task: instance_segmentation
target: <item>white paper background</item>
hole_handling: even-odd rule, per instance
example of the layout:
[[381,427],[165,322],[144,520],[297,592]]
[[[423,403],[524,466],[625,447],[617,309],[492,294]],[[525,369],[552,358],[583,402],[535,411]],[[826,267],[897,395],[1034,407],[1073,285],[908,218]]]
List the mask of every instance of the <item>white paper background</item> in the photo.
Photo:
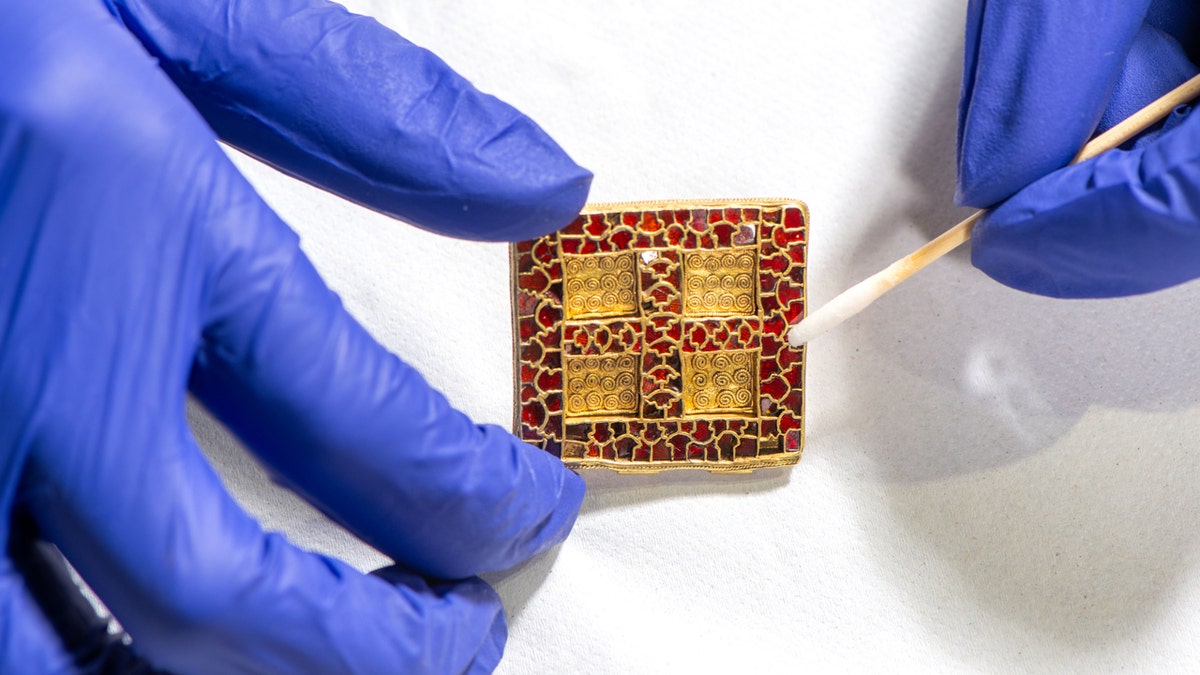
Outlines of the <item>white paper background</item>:
[[[1196,352],[1200,284],[1139,298],[1099,302],[1056,302],[1011,292],[974,271],[961,251],[927,270],[809,349],[807,448],[796,469],[733,477],[673,473],[643,478],[588,472],[589,495],[573,536],[558,550],[492,579],[505,599],[512,630],[502,673],[793,672],[802,667],[1000,671],[1186,670],[1200,667],[1199,479],[1200,377]],[[944,0],[898,2],[745,0],[735,3],[616,0],[412,0],[402,3],[363,0],[348,3],[438,53],[477,84],[529,113],[596,176],[593,200],[775,196],[802,198],[811,206],[810,302],[818,304],[961,219],[952,205],[954,104],[960,71],[963,4]],[[506,248],[434,237],[351,205],[238,156],[238,165],[302,237],[305,249],[354,314],[380,339],[480,421],[510,424],[512,379]],[[342,557],[365,570],[387,561],[268,481],[230,438],[198,410],[191,410],[195,430],[236,496],[267,525],[303,546]]]

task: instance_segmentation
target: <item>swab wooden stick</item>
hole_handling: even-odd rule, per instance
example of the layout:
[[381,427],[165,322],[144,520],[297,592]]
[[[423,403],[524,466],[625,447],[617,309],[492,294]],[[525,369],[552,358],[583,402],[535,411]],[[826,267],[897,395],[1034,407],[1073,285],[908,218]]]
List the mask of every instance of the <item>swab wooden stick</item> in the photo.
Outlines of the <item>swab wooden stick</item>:
[[[975,224],[987,212],[981,209],[907,256],[845,291],[823,306],[791,327],[788,334],[789,343],[794,347],[798,347],[859,313],[882,295],[924,267],[969,240]],[[1199,74],[1153,102],[1087,143],[1073,159],[1072,164],[1086,160],[1118,146],[1167,116],[1177,107],[1200,97],[1200,75]]]

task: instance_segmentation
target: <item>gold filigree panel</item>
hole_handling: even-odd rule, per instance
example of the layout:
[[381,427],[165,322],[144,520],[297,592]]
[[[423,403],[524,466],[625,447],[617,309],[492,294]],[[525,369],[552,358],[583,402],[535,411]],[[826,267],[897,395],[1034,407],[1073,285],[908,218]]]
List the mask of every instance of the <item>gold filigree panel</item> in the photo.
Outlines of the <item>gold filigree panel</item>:
[[563,260],[565,316],[568,320],[609,316],[623,316],[635,314],[638,296],[635,273],[635,259],[633,251],[613,254],[583,255],[564,255]]
[[682,353],[683,389],[683,412],[689,415],[714,413],[737,414],[752,416],[757,415],[755,389],[758,367],[758,354],[749,350],[732,350],[712,353],[702,352]]
[[692,251],[684,254],[683,304],[685,314],[692,316],[731,316],[756,314],[755,294],[756,282],[755,249],[732,249],[734,250]]
[[568,356],[564,358],[566,417],[591,417],[605,415],[633,415],[637,413],[639,400],[637,392],[638,374],[637,356],[629,353],[590,356]]

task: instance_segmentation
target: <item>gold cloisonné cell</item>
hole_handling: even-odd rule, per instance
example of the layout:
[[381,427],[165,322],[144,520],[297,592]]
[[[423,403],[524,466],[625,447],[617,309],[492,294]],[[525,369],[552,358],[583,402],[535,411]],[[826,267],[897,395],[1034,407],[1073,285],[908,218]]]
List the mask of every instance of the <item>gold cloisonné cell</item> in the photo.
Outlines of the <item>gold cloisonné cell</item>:
[[564,358],[566,417],[591,417],[605,415],[631,415],[637,412],[639,400],[637,390],[638,374],[637,355],[627,353],[592,356],[568,356]]
[[581,255],[563,255],[564,293],[564,307],[567,320],[609,316],[626,316],[636,313],[638,296],[635,272],[635,259],[633,251],[613,254]]
[[688,415],[721,413],[755,416],[755,394],[758,365],[757,353],[749,350],[731,350],[718,352],[686,352],[682,354],[683,386],[683,412]]
[[689,251],[684,254],[683,289],[684,314],[691,316],[733,316],[754,314],[756,310],[755,293],[756,285],[755,249],[727,249],[721,250]]

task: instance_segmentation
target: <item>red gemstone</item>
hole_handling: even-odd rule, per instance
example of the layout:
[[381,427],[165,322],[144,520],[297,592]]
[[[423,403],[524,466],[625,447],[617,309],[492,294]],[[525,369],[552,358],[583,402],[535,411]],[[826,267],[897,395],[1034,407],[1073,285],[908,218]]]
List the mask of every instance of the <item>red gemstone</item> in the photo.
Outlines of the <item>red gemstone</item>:
[[591,433],[593,439],[601,443],[607,443],[611,437],[609,426],[607,423],[596,423],[593,428],[592,435]]
[[787,382],[778,376],[774,376],[761,384],[761,389],[762,393],[778,401],[782,400],[784,396],[788,393],[789,389]]
[[520,289],[530,291],[536,293],[541,293],[549,286],[550,280],[542,270],[535,270],[527,274],[523,274],[519,276],[518,283]]
[[800,319],[804,312],[804,307],[802,302],[793,302],[787,306],[784,312],[784,316],[789,324],[794,324]]
[[523,384],[529,384],[534,382],[537,374],[537,369],[528,364],[522,364],[521,368],[520,379]]
[[785,447],[788,452],[798,452],[800,449],[800,434],[798,430],[789,430],[785,435]]
[[537,261],[543,264],[548,264],[553,261],[555,254],[555,248],[553,238],[542,238],[535,246],[532,252]]
[[540,403],[533,401],[523,407],[521,418],[523,422],[533,428],[540,428],[545,420],[546,414]]
[[765,274],[760,274],[760,293],[773,293],[776,287],[778,278],[774,275],[763,273]]
[[544,328],[552,328],[558,321],[561,317],[560,312],[549,306],[544,306],[538,313],[538,323]]
[[[623,226],[636,227],[640,219],[638,213],[630,212],[622,214],[621,218]],[[593,233],[598,236],[599,236],[599,233]]]
[[800,386],[802,368],[798,365],[790,369],[789,369],[784,372],[784,377],[792,387],[796,387]]
[[610,239],[614,249],[619,250],[625,250],[629,248],[629,244],[633,237],[633,233],[626,231],[619,231],[614,233],[613,233]]
[[765,295],[760,298],[760,302],[764,314],[769,314],[778,310],[779,308],[779,303],[775,295]]
[[787,259],[782,256],[774,255],[760,260],[760,265],[762,268],[771,270],[779,274],[785,273],[789,265]]
[[535,364],[540,362],[544,353],[542,346],[536,341],[529,341],[522,344],[520,355],[521,361],[528,363]]
[[777,286],[776,295],[780,302],[784,304],[790,303],[801,298],[802,294],[801,288],[785,281]]
[[784,227],[790,230],[795,229],[799,229],[803,227],[803,220],[801,211],[797,208],[789,208],[785,210],[784,221]]
[[561,230],[561,234],[576,235],[581,235],[583,232],[584,223],[587,218],[582,215],[578,217],[567,226]]
[[772,316],[764,321],[763,328],[763,332],[767,334],[778,335],[782,335],[787,328],[787,324],[779,316]]
[[677,246],[682,239],[684,232],[683,228],[677,225],[672,225],[667,228],[666,235],[668,244],[672,246]]
[[532,317],[527,318],[522,318],[519,323],[520,336],[522,341],[528,341],[537,333],[537,325]]
[[735,226],[725,223],[719,223],[713,227],[713,236],[718,246],[730,246],[733,241],[733,237],[736,230]]
[[758,447],[757,439],[753,437],[743,437],[738,444],[736,448],[736,455],[740,457],[753,457],[757,455]]
[[560,243],[563,253],[568,254],[578,254],[579,252],[581,241],[577,238],[572,238],[564,237],[560,239]]
[[790,230],[783,228],[776,228],[774,232],[773,239],[776,245],[782,249],[786,249],[790,244],[804,241],[804,234],[802,230]]
[[518,295],[517,304],[518,314],[526,316],[534,313],[537,307],[538,298],[532,294],[522,290]]
[[601,237],[609,230],[608,226],[605,222],[602,214],[594,214],[590,216],[589,221],[585,227],[585,232],[594,237]]
[[543,371],[539,376],[537,380],[537,386],[544,391],[561,390],[562,386],[562,377],[560,369],[553,371]]

